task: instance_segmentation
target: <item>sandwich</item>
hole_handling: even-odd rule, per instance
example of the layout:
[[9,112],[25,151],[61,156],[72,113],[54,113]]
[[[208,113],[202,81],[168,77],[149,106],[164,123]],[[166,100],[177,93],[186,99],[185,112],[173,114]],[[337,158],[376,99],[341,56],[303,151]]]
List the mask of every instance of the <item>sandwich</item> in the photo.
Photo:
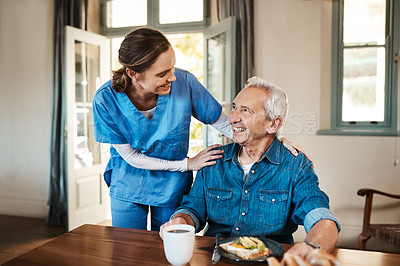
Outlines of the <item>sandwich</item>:
[[263,256],[269,256],[270,250],[265,246],[264,242],[257,238],[253,237],[240,237],[236,240],[222,244],[220,244],[220,248],[229,253],[231,253],[242,259],[247,260],[256,260]]

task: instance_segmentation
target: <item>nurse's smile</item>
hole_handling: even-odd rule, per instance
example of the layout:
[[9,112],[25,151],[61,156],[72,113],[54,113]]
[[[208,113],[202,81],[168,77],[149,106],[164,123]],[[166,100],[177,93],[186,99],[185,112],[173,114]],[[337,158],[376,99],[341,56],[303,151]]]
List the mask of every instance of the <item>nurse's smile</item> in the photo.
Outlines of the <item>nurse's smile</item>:
[[170,89],[171,85],[171,83],[169,83],[169,84],[161,86],[163,88]]
[[167,85],[160,86],[160,90],[159,93],[166,94],[168,94],[170,91],[171,87],[171,83],[170,83]]

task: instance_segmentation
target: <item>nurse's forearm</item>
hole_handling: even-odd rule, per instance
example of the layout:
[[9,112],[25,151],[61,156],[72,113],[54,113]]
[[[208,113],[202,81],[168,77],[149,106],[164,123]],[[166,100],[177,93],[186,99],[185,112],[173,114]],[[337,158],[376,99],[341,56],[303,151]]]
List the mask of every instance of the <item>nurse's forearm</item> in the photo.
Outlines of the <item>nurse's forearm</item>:
[[227,137],[231,139],[232,139],[232,135],[233,135],[231,126],[228,119],[228,117],[222,110],[222,112],[219,118],[212,124],[210,125]]
[[147,156],[134,149],[128,144],[112,144],[113,146],[125,161],[134,167],[143,169],[152,170],[177,171],[183,172],[187,171],[187,158],[177,161],[173,161],[160,159]]

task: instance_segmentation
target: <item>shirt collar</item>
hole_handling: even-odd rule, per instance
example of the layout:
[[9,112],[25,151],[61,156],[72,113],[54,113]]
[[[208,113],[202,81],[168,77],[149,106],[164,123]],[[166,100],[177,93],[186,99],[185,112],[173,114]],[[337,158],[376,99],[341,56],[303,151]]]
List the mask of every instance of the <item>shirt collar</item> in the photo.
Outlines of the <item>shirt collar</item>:
[[[261,161],[265,159],[269,160],[271,163],[279,165],[280,151],[280,141],[275,137],[272,143],[260,160]],[[224,161],[228,161],[231,160],[236,164],[238,164],[238,150],[239,152],[241,146],[234,142],[232,148],[227,151],[225,156]]]

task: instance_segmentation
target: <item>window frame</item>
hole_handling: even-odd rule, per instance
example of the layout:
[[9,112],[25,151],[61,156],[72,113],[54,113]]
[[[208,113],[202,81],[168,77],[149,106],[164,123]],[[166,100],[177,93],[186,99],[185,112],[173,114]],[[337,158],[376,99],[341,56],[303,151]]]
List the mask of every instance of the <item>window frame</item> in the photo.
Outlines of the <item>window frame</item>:
[[106,3],[110,0],[100,0],[100,25],[99,30],[102,35],[109,37],[119,37],[124,36],[131,31],[137,28],[144,27],[151,27],[166,33],[191,32],[202,31],[210,25],[210,0],[203,0],[203,21],[187,22],[179,23],[159,24],[159,0],[147,0],[147,24],[143,25],[124,27],[113,28],[107,27],[107,22],[106,20],[107,16]]
[[353,122],[348,122],[342,121],[342,104],[343,82],[343,52],[345,48],[343,41],[343,27],[344,5],[344,0],[336,0],[332,2],[332,58],[331,81],[331,126],[330,130],[319,130],[317,134],[326,135],[372,135],[376,136],[389,135],[397,136],[397,108],[398,102],[397,73],[398,63],[396,57],[399,52],[400,22],[400,1],[386,0],[386,19],[385,68],[385,113],[383,122],[365,122],[361,121]]

